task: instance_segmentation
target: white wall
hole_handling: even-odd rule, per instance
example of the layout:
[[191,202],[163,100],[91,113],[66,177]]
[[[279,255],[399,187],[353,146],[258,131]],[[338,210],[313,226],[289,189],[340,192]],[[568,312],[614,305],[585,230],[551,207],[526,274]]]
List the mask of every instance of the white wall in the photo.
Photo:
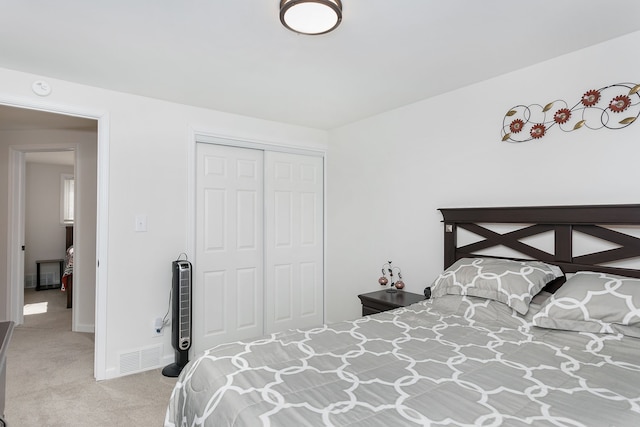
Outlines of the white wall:
[[[171,262],[182,252],[188,252],[188,229],[191,218],[187,217],[188,181],[194,166],[189,163],[189,151],[193,142],[193,130],[248,140],[317,149],[327,148],[327,132],[282,124],[135,96],[0,68],[0,101],[14,104],[33,103],[56,110],[67,109],[100,115],[108,119],[107,139],[109,160],[108,179],[108,265],[102,259],[101,268],[107,268],[106,299],[106,326],[105,376],[110,377],[120,375],[120,355],[161,345],[162,364],[173,356],[169,332],[160,338],[151,338],[153,319],[166,313],[171,282]],[[0,210],[0,261],[7,260],[7,210]],[[31,84],[42,77],[52,86],[52,94],[46,98],[39,98],[31,92]],[[137,214],[146,214],[148,218],[148,233],[134,232],[134,219]],[[0,156],[0,174],[7,176],[7,149],[3,147]],[[0,200],[7,201],[7,187],[0,185]],[[0,279],[0,295],[6,295],[6,281]],[[4,305],[0,310],[0,319],[6,316]]]
[[[65,245],[66,227],[60,223],[60,180],[61,174],[68,174],[73,175],[74,171],[73,166],[58,165],[35,163],[27,163],[26,172],[25,227],[25,276],[37,274],[35,260],[64,259],[66,254]],[[47,266],[41,266],[42,271]]]
[[[443,267],[441,216],[436,209],[442,207],[629,203],[640,203],[638,158],[640,154],[640,122],[621,130],[581,130],[565,133],[554,127],[543,139],[519,144],[500,142],[503,117],[511,107],[521,104],[544,104],[563,98],[572,107],[586,91],[621,82],[640,82],[640,57],[635,53],[640,42],[640,31],[630,35],[509,74],[342,127],[331,132],[328,168],[328,271],[327,278],[328,322],[360,316],[360,305],[356,294],[376,290],[381,265],[388,259],[401,268],[408,291],[419,293],[439,274]],[[525,50],[508,54],[527,54]]]

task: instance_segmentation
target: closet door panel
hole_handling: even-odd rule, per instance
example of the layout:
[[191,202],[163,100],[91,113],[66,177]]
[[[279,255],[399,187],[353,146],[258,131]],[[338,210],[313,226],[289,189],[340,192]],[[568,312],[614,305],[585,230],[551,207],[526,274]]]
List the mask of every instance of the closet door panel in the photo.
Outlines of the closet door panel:
[[210,219],[205,224],[203,245],[205,250],[210,251],[223,251],[225,247],[226,234],[224,233],[226,220],[225,216],[226,208],[226,190],[214,189],[212,190],[203,190],[205,215]]
[[256,190],[252,191],[237,191],[237,206],[236,210],[237,214],[236,239],[238,251],[260,251],[263,249],[259,245],[262,240],[257,233],[262,231],[262,218],[256,215],[263,210],[258,205],[258,200],[262,198]]
[[322,197],[316,193],[303,193],[300,195],[301,199],[301,224],[300,228],[301,232],[300,241],[300,245],[307,247],[314,247],[321,246],[319,239],[322,237],[318,235],[318,231],[322,231],[322,222],[319,223],[318,212],[322,213]]
[[274,191],[273,196],[273,224],[274,228],[273,233],[274,238],[273,245],[278,248],[282,249],[291,248],[293,244],[292,239],[292,233],[293,225],[292,221],[293,211],[293,194],[289,191]]
[[192,329],[193,333],[193,352],[199,352],[220,343],[256,337],[263,333],[264,249],[263,231],[264,205],[263,193],[264,164],[263,151],[200,143],[196,147],[196,250],[194,266]]
[[293,277],[293,269],[291,264],[283,265],[273,266],[275,293],[278,297],[274,299],[273,316],[275,322],[285,322],[293,320],[293,296],[293,285],[292,281]]
[[323,158],[276,152],[265,152],[265,332],[269,333],[285,329],[311,327],[323,323]]
[[318,301],[319,295],[317,290],[322,288],[322,283],[318,283],[318,278],[323,276],[318,271],[319,265],[315,262],[300,263],[300,315],[303,317],[314,317],[317,313],[318,307],[322,307],[322,301]]
[[206,328],[204,335],[211,335],[222,334],[226,332],[226,325],[225,316],[226,312],[224,303],[227,286],[226,276],[224,271],[210,271],[203,274],[203,288],[204,300],[209,301],[210,305],[207,310],[203,312],[204,318],[203,323]]
[[237,270],[237,277],[236,281],[237,287],[236,316],[236,322],[238,330],[262,330],[262,317],[258,318],[258,314],[262,313],[262,300],[258,301],[258,296],[262,295],[261,289],[257,289],[263,287],[262,278],[257,276],[259,270],[255,268],[246,268]]

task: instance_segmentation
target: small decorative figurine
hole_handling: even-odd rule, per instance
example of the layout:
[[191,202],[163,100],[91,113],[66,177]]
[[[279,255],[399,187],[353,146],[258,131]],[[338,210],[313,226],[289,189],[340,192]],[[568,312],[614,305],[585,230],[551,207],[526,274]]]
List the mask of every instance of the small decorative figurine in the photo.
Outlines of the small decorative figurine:
[[[382,276],[378,279],[378,283],[382,286],[385,286],[390,283],[390,287],[386,292],[393,293],[404,288],[405,284],[402,280],[401,269],[398,267],[392,267],[392,261],[389,261],[382,266]],[[398,280],[394,282],[394,270],[398,270],[397,271]],[[387,279],[386,274],[389,273],[390,279]]]

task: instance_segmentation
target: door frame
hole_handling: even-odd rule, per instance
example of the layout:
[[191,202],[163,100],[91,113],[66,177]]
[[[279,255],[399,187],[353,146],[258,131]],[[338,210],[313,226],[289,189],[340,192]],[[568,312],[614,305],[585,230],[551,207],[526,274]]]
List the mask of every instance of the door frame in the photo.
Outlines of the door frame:
[[326,193],[327,183],[327,150],[322,148],[305,147],[261,140],[255,140],[230,136],[190,128],[191,142],[188,146],[188,167],[187,216],[188,220],[187,233],[187,248],[192,255],[193,262],[198,262],[195,258],[196,250],[196,192],[196,173],[197,161],[196,148],[198,143],[204,143],[230,146],[240,148],[244,148],[304,155],[319,157],[323,158],[323,302],[323,319],[326,319],[327,310],[326,297],[327,289],[326,284],[327,270],[326,262],[327,256],[326,252],[327,244],[327,197]]
[[[107,314],[106,310],[107,298],[108,246],[108,202],[109,162],[109,114],[105,111],[99,111],[84,107],[76,107],[25,98],[25,99],[0,95],[0,104],[8,106],[97,120],[97,172],[96,243],[96,284],[95,317],[94,376],[97,380],[106,379],[106,336]],[[20,255],[22,242],[17,234],[13,230],[24,228],[24,216],[19,205],[20,197],[24,198],[24,176],[16,175],[24,171],[24,151],[13,148],[14,154],[9,158],[8,203],[9,201],[7,224],[8,229],[7,268],[7,307],[10,320],[18,319],[21,308],[20,301],[24,291],[19,291],[19,286],[25,284],[16,282],[16,266],[12,264]],[[76,153],[76,169],[79,160]]]
[[[24,249],[19,249],[25,242],[25,234],[26,170],[26,153],[74,151],[74,176],[78,157],[76,144],[33,144],[9,147],[9,214],[7,221],[9,226],[8,243],[8,270],[9,282],[8,290],[10,294],[8,310],[9,318],[18,325],[25,323],[22,307],[24,306],[24,286],[20,290],[20,284],[24,284]],[[78,326],[75,321],[77,308],[75,304],[72,309],[72,331],[79,331]],[[83,264],[79,263],[78,268]]]

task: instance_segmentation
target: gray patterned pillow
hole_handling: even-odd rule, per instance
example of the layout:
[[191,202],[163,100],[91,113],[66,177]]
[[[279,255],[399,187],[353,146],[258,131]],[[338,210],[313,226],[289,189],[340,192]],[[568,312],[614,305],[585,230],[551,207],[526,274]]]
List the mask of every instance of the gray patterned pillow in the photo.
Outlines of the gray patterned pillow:
[[557,292],[544,303],[539,311],[533,318],[533,324],[545,328],[601,333],[619,333],[640,338],[640,280],[616,275],[592,272],[578,272],[559,288]]
[[546,284],[564,275],[559,267],[551,265],[538,261],[519,261],[489,258],[463,258],[456,262],[442,273],[434,282],[432,292],[434,297],[451,294],[476,296],[499,301],[505,303],[521,314],[527,314],[531,300]]

